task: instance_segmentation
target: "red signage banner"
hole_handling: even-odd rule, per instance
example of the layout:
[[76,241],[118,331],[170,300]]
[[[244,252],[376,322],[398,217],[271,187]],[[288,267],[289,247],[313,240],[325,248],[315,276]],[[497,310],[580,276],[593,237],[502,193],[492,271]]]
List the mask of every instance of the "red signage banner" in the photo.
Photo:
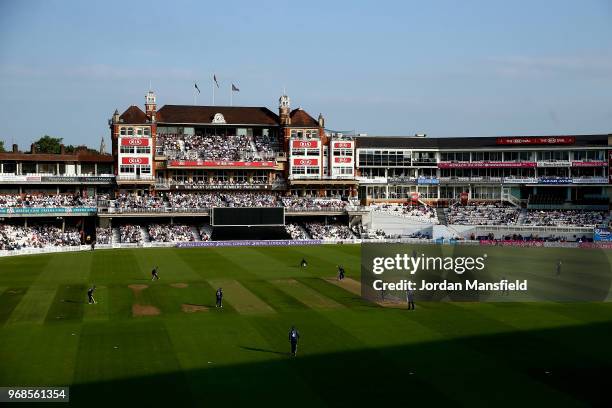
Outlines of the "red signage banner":
[[319,141],[317,140],[293,140],[292,142],[292,146],[294,149],[305,148],[318,148],[319,146]]
[[552,136],[550,137],[498,137],[496,140],[496,144],[501,145],[567,145],[575,143],[575,136]]
[[149,158],[145,157],[122,157],[122,159],[121,163],[124,164],[149,164]]
[[572,167],[605,167],[609,164],[605,161],[573,161],[572,163]]
[[334,148],[352,148],[352,143],[350,142],[334,142]]
[[121,145],[124,146],[149,146],[149,138],[122,138],[121,141]]
[[217,161],[191,160],[170,160],[168,166],[169,167],[266,167],[264,168],[274,167],[275,162],[271,161],[256,161],[252,162],[230,161]]
[[467,169],[490,168],[532,168],[537,166],[537,162],[500,162],[485,161],[481,162],[438,162],[438,168],[445,169]]
[[335,157],[334,160],[335,163],[352,163],[352,157]]
[[296,166],[318,166],[318,159],[310,159],[294,158],[293,161],[293,165]]

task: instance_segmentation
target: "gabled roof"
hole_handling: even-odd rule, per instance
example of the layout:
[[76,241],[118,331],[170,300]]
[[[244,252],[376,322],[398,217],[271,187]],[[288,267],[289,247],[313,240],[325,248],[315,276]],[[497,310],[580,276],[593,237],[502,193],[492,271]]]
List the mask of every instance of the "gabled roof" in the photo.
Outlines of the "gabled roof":
[[156,119],[158,123],[177,124],[211,124],[216,114],[222,114],[226,124],[239,124],[260,125],[275,126],[279,125],[279,120],[278,116],[267,108],[263,107],[243,107],[221,106],[201,106],[179,105],[165,105],[158,110]]
[[298,108],[290,112],[291,126],[294,127],[318,127],[319,125],[317,120],[316,120],[305,111],[300,108]]
[[147,115],[138,107],[132,104],[120,117],[120,122],[128,124],[142,124],[147,123],[148,119]]

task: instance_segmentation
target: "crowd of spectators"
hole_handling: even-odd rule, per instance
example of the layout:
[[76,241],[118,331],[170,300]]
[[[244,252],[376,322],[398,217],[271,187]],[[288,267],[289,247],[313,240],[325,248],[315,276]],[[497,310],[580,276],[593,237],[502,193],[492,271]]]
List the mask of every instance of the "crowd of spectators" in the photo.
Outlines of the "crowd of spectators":
[[[214,177],[209,178],[184,179],[176,180],[170,177],[167,184],[172,186],[176,185],[185,186],[201,186],[212,185],[235,186],[242,186],[257,185],[268,184],[269,182],[266,177],[252,177],[250,181],[247,177],[241,178],[234,177],[231,180],[226,177]],[[166,183],[163,180],[159,182]]]
[[252,138],[247,136],[227,135],[207,135],[197,134],[191,135],[159,134],[157,143],[163,150],[165,155],[172,159],[206,160],[225,161],[253,161],[257,160],[262,156],[257,153],[256,146],[252,142]]
[[590,227],[595,227],[605,222],[609,212],[597,211],[573,210],[528,210],[523,220],[522,225],[541,226],[567,226]]
[[96,229],[96,244],[111,244],[112,242],[112,231],[110,227],[106,228],[98,227]]
[[50,225],[39,225],[28,227],[2,224],[0,227],[0,249],[5,250],[17,250],[25,248],[39,248],[61,246],[76,246],[81,245],[81,240],[79,231],[75,228],[67,228],[63,231],[58,227]]
[[296,223],[290,223],[285,225],[285,228],[287,232],[291,237],[291,239],[296,240],[305,240],[309,239],[308,235],[307,234],[303,228]]
[[178,192],[174,193],[168,193],[168,198],[170,207],[184,209],[207,208],[223,206],[223,201],[218,193],[183,193]]
[[225,203],[225,207],[276,207],[281,205],[276,194],[253,192],[228,192],[226,193],[220,193],[221,197]]
[[330,210],[344,210],[349,202],[336,198],[319,198],[291,196],[283,196],[282,201],[283,205],[288,209],[296,211]]
[[420,204],[419,205],[384,203],[375,203],[370,206],[371,210],[404,217],[419,222],[424,222],[434,224],[438,224],[439,222],[435,209],[431,207]]
[[338,224],[326,224],[318,222],[309,222],[305,223],[306,229],[312,238],[318,240],[343,240],[356,238],[351,230],[348,225]]
[[23,208],[27,207],[34,208],[50,208],[73,207],[96,207],[96,199],[93,197],[81,197],[80,195],[70,194],[0,194],[0,207],[9,208]]
[[152,224],[148,226],[148,231],[151,241],[156,242],[177,242],[194,241],[195,239],[191,230],[191,226],[187,225],[173,224]]
[[211,237],[212,231],[210,225],[204,225],[199,228],[200,237],[202,241],[209,241]]
[[140,226],[136,225],[124,225],[120,227],[120,241],[123,243],[140,243],[144,241],[144,237]]
[[265,160],[269,160],[274,159],[277,152],[280,151],[280,145],[277,139],[270,135],[260,135],[254,137],[254,141],[256,149],[260,157]]
[[497,239],[493,233],[481,236],[475,236],[473,233],[470,237],[471,240],[488,241],[503,243],[504,242],[580,242],[578,243],[587,242],[593,242],[592,238],[588,238],[584,235],[580,236],[574,235],[572,237],[566,236],[548,235],[550,236],[541,236],[537,234],[530,234],[526,235],[520,234],[509,234],[503,235],[498,238]]
[[163,208],[165,204],[162,196],[155,196],[146,194],[141,196],[130,194],[121,194],[114,200],[114,207],[119,210],[124,209],[152,209]]
[[467,205],[454,205],[445,210],[447,219],[449,224],[470,225],[516,225],[520,214],[520,209],[511,205],[500,203],[470,203]]
[[[163,196],[155,196],[147,195],[141,196],[122,194],[115,200],[114,207],[117,211],[130,210],[183,209],[202,209],[216,207],[285,207],[289,210],[300,211],[315,211],[336,210],[341,211],[347,208],[349,203],[338,198],[282,196],[275,193],[256,191],[252,192],[244,191],[227,191],[222,192],[170,192]],[[418,216],[425,216],[421,211]],[[435,216],[435,211],[431,214]]]

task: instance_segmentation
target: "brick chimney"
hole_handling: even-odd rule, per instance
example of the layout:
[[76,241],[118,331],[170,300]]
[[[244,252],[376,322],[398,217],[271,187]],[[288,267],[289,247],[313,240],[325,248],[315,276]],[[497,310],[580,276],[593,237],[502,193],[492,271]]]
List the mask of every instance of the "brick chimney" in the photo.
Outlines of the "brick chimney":
[[18,144],[13,144],[12,147],[12,151],[13,153],[17,153],[19,152],[18,148]]
[[32,143],[31,146],[31,153],[34,154],[36,153],[36,147],[35,143]]
[[63,155],[65,154],[65,148],[64,144],[60,144],[60,154]]

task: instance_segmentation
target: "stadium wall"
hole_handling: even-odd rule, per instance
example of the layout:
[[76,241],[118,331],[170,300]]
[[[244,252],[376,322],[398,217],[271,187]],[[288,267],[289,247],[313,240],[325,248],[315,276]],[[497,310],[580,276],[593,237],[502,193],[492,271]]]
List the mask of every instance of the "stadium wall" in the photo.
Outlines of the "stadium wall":
[[[310,240],[304,241],[285,240],[269,241],[209,241],[212,245],[200,245],[204,242],[193,243],[198,245],[180,245],[176,243],[154,243],[97,245],[95,250],[120,249],[155,248],[171,247],[182,248],[212,247],[245,246],[283,246],[316,245],[332,245],[374,243],[382,244],[397,243],[427,245],[438,245],[442,244],[457,245],[492,246],[533,247],[566,248],[589,248],[612,249],[612,242],[559,242],[537,241],[493,240],[475,241],[477,240],[433,239],[407,239],[365,239],[329,241]],[[0,250],[0,257],[43,254],[52,253],[66,253],[84,251],[91,251],[91,246],[87,245],[64,247],[30,248],[18,250]]]

